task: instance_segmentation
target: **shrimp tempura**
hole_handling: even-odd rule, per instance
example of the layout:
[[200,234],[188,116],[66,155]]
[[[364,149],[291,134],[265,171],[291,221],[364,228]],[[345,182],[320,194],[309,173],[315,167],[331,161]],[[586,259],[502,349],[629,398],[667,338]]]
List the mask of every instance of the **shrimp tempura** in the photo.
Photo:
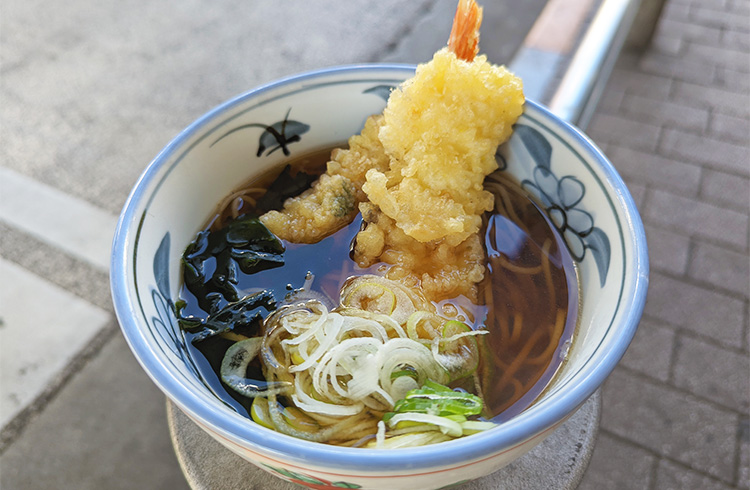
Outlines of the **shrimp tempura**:
[[476,285],[484,276],[484,253],[478,233],[482,214],[493,208],[494,196],[483,189],[483,179],[497,168],[494,156],[497,147],[510,136],[513,124],[522,112],[524,100],[521,81],[504,68],[488,63],[485,56],[476,56],[482,11],[473,0],[460,0],[448,46],[437,52],[431,61],[418,67],[415,75],[391,94],[384,113],[369,120],[362,134],[351,139],[349,150],[341,150],[334,154],[327,173],[338,178],[322,178],[307,192],[287,202],[282,211],[268,213],[260,218],[273,233],[291,241],[309,243],[317,241],[350,222],[357,212],[348,207],[345,213],[340,212],[341,195],[346,195],[347,203],[358,204],[365,226],[356,239],[354,258],[362,268],[381,262],[392,265],[386,276],[421,288],[430,299],[437,300],[464,295],[474,299]]
[[473,299],[476,285],[484,275],[484,255],[478,232],[481,226],[481,214],[493,208],[494,196],[483,189],[484,178],[498,167],[494,157],[497,146],[510,136],[513,124],[522,112],[524,100],[521,81],[504,68],[490,64],[484,56],[474,57],[482,13],[473,0],[461,0],[458,7],[449,46],[437,52],[429,63],[419,66],[415,76],[391,94],[378,137],[391,161],[388,170],[369,169],[363,188],[370,202],[359,205],[367,227],[357,236],[355,257],[362,267],[382,261],[393,265],[387,277],[399,277],[402,281],[421,285],[426,295],[435,301],[463,294]]

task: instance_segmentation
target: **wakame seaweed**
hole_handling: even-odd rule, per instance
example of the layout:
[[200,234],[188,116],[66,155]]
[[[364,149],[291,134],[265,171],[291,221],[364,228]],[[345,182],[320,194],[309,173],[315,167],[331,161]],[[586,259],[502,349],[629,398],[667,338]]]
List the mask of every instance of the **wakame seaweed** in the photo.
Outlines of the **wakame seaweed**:
[[262,307],[267,313],[275,310],[276,304],[273,292],[265,290],[247,296],[236,302],[230,303],[214,313],[208,315],[205,319],[193,316],[183,317],[178,309],[178,320],[180,327],[189,332],[195,334],[191,341],[195,344],[213,336],[229,331],[249,337],[253,337],[259,334],[261,324],[265,315],[258,310]]
[[255,211],[260,215],[272,210],[278,210],[282,208],[285,200],[291,197],[295,197],[309,188],[318,177],[318,175],[306,173],[301,171],[297,172],[292,175],[291,166],[287,165],[284,169],[268,188],[267,191],[257,202]]
[[274,235],[254,215],[243,215],[232,220],[224,227],[216,231],[205,230],[198,233],[196,239],[188,245],[182,257],[184,282],[186,287],[195,297],[201,309],[213,316],[226,309],[222,304],[222,298],[229,303],[235,303],[240,300],[238,288],[239,272],[250,274],[283,265],[285,249],[281,241]]

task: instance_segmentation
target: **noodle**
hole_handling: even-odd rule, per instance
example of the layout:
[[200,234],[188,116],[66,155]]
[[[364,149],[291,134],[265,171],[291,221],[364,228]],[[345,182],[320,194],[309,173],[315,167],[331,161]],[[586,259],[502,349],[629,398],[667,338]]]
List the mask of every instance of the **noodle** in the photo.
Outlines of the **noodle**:
[[519,339],[521,335],[522,329],[522,323],[523,317],[520,313],[516,313],[513,318],[513,324],[512,333],[510,337],[509,342],[512,344],[516,343]]
[[565,312],[561,310],[558,310],[557,320],[554,325],[554,330],[552,330],[549,336],[550,340],[544,352],[535,357],[527,359],[527,363],[534,365],[548,362],[552,354],[557,347],[557,345],[554,341],[554,339],[559,338],[565,325]]
[[542,259],[543,257],[542,266],[543,266],[545,282],[547,287],[548,296],[551,304],[555,304],[556,300],[556,294],[551,275],[550,266],[549,255],[549,251],[551,244],[551,240],[547,239],[544,243],[542,249]]
[[236,191],[228,196],[219,204],[218,208],[217,219],[214,225],[216,229],[224,227],[228,217],[235,219],[242,214],[243,209],[254,207],[257,201],[251,196],[255,195],[256,197],[265,193],[265,189],[257,187],[245,188]]
[[530,352],[544,333],[543,331],[537,330],[532,334],[511,364],[503,373],[497,384],[502,390],[506,383],[511,382],[512,378],[526,360]]
[[528,267],[520,267],[510,262],[502,255],[501,255],[496,258],[502,267],[518,274],[526,274],[531,275],[538,274],[542,269],[542,264],[536,266]]

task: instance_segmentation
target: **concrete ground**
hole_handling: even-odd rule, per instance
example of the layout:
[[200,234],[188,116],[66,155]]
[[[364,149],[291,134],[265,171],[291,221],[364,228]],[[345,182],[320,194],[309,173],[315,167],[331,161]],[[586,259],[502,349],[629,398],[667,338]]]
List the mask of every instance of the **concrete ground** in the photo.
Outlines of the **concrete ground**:
[[[178,131],[213,106],[259,84],[287,74],[337,64],[368,61],[422,61],[446,40],[455,0],[379,1],[318,2],[313,9],[308,3],[163,1],[127,0],[123,2],[3,0],[0,23],[0,369],[0,489],[65,488],[187,488],[169,442],[163,396],[138,366],[118,331],[109,296],[107,269],[109,242],[119,210],[144,166]],[[655,37],[643,52],[626,53],[619,61],[588,132],[610,157],[630,187],[646,224],[651,256],[651,286],[643,322],[628,353],[604,386],[602,425],[592,461],[581,489],[750,489],[750,54],[750,0],[667,0]],[[481,48],[496,63],[510,62],[547,0],[486,2]]]

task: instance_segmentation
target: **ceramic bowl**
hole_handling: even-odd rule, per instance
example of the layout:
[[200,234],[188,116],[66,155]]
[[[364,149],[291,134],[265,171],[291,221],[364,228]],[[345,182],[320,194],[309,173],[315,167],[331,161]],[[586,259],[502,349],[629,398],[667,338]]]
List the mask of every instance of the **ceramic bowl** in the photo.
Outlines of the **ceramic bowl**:
[[111,285],[117,316],[133,353],[158,387],[198,425],[232,451],[279,477],[315,488],[410,489],[443,488],[489,474],[524,454],[569,417],[604,381],[624,353],[635,332],[644,306],[648,279],[648,259],[643,227],[630,193],[608,160],[584,134],[529,100],[510,140],[499,149],[497,157],[502,171],[511,174],[541,202],[564,237],[579,270],[581,294],[579,326],[567,360],[549,388],[530,408],[494,429],[472,436],[421,448],[386,450],[346,448],[302,441],[261,427],[229,408],[210,391],[189,353],[175,319],[175,306],[180,286],[180,255],[211,214],[219,201],[247,179],[280,164],[288,158],[343,143],[361,130],[367,116],[383,111],[390,89],[412,75],[415,67],[395,65],[361,65],[327,69],[282,79],[246,93],[215,108],[185,129],[151,162],[132,191],[121,214],[113,246]]

